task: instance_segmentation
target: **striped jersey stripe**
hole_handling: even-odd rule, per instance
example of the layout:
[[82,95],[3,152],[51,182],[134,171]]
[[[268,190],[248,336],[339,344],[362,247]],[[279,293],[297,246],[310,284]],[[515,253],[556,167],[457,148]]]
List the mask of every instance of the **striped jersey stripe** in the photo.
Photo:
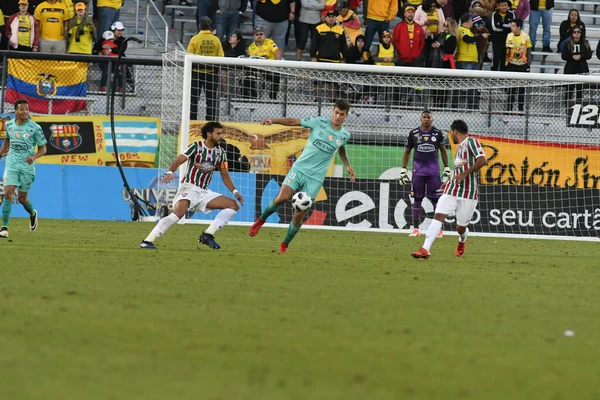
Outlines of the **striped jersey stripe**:
[[226,152],[219,146],[212,148],[206,147],[203,141],[192,142],[183,153],[188,159],[186,171],[182,178],[181,182],[194,184],[202,189],[207,189],[212,179],[213,172],[219,169],[222,165],[227,169],[227,161]]
[[454,161],[454,169],[449,183],[444,190],[444,194],[448,194],[452,196],[475,200],[478,200],[478,183],[479,173],[477,172],[470,174],[462,181],[457,183],[454,176],[467,170],[474,165],[478,157],[485,156],[482,145],[475,137],[469,137],[461,143],[457,149]]

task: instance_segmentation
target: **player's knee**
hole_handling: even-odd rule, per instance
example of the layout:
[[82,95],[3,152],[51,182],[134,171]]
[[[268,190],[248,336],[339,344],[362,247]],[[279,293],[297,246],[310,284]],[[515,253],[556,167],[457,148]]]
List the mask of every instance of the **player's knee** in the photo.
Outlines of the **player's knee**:
[[233,210],[236,214],[239,209],[240,208],[237,202],[233,202],[233,204],[231,204],[228,208],[232,210]]
[[18,198],[19,203],[23,205],[25,205],[27,202],[27,197],[26,195],[24,196],[19,195]]

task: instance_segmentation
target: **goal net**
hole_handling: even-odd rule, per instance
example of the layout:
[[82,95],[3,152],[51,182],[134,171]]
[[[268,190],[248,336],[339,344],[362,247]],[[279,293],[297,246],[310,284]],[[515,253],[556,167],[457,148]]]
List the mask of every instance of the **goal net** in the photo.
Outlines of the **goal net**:
[[[535,237],[598,238],[600,230],[600,107],[599,76],[557,75],[281,61],[255,59],[201,57],[177,51],[163,55],[162,137],[159,153],[159,175],[164,174],[165,170],[190,142],[202,140],[200,129],[207,120],[217,120],[225,125],[223,148],[227,151],[229,170],[235,184],[246,200],[233,220],[239,223],[251,223],[278,192],[290,167],[301,153],[310,131],[303,127],[261,126],[263,118],[289,118],[330,117],[335,99],[344,98],[351,102],[350,113],[343,126],[352,134],[346,149],[358,181],[352,184],[338,156],[329,168],[323,187],[308,216],[306,225],[325,228],[375,230],[406,232],[413,227],[411,186],[397,183],[408,131],[419,127],[422,110],[431,110],[434,126],[446,133],[454,119],[464,119],[468,124],[470,133],[479,138],[485,149],[489,164],[479,171],[480,200],[469,230],[475,233]],[[292,220],[292,210],[289,203],[268,219],[268,223],[285,226]],[[433,216],[433,205],[426,197],[422,202],[420,229],[425,231]],[[161,188],[159,200],[170,206],[178,186],[176,181]],[[185,222],[208,222],[214,215],[191,211]],[[210,189],[231,196],[216,173]],[[451,168],[455,145],[448,144],[448,158]],[[454,230],[454,219],[449,217],[443,229]]]

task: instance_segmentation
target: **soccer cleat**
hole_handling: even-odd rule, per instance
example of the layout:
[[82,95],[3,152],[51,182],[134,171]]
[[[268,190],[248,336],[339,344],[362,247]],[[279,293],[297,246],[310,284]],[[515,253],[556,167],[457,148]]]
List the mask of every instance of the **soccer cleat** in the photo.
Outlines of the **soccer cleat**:
[[220,249],[221,246],[214,240],[214,236],[205,232],[204,232],[199,236],[198,241],[200,244],[204,244],[213,249]]
[[410,237],[414,237],[422,235],[421,234],[418,228],[415,228],[409,235]]
[[459,257],[463,255],[466,247],[466,242],[458,242],[458,244],[455,253],[457,257]]
[[30,216],[30,229],[32,232],[36,230],[38,226],[38,214],[37,210],[34,209],[34,215],[32,216]]
[[280,244],[279,251],[278,249],[279,254],[284,254],[286,253],[288,248],[288,244],[287,244],[283,242]]
[[444,234],[443,235],[443,230],[440,230],[437,236],[437,238],[443,238]]
[[157,247],[153,243],[149,241],[143,240],[139,246],[139,248],[153,249],[157,249]]
[[266,221],[263,220],[259,217],[253,224],[249,230],[249,235],[252,237],[256,236],[259,232],[260,229]]
[[420,248],[418,251],[411,253],[412,257],[415,258],[420,259],[418,258],[428,259],[430,256],[430,252],[427,250],[423,248]]
[[0,238],[8,238],[8,228],[3,226],[0,230]]

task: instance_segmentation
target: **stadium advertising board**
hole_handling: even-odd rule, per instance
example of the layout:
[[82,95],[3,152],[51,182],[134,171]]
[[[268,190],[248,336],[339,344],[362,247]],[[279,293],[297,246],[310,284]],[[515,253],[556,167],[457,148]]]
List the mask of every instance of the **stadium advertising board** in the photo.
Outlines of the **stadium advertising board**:
[[[531,186],[519,186],[483,185],[480,188],[480,200],[472,224],[472,232],[519,234],[542,234],[568,236],[587,236],[596,237],[600,235],[600,189],[572,189]],[[399,185],[396,181],[374,180],[361,180],[353,184],[346,179],[336,178],[326,178],[323,190],[316,200],[313,210],[309,218],[309,224],[367,229],[409,229],[412,221],[410,187]],[[256,217],[284,180],[282,176],[257,175]],[[281,208],[273,219],[268,221],[288,224],[292,217],[292,208],[287,206]],[[424,213],[421,217],[426,219],[421,225],[422,231],[427,228],[433,216],[433,206],[426,198],[423,202]],[[444,229],[455,230],[455,220],[450,216]],[[531,208],[532,204],[538,205],[536,209]]]
[[570,114],[567,115],[567,127],[590,128],[600,128],[600,107],[595,104],[574,104],[570,109]]
[[[480,170],[480,181],[482,185],[517,185],[559,188],[600,189],[600,146],[580,145],[505,139],[495,137],[476,136],[482,143],[489,163]],[[456,145],[452,144],[452,151],[456,151]]]

